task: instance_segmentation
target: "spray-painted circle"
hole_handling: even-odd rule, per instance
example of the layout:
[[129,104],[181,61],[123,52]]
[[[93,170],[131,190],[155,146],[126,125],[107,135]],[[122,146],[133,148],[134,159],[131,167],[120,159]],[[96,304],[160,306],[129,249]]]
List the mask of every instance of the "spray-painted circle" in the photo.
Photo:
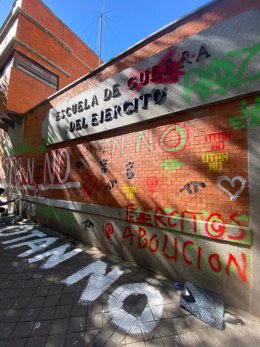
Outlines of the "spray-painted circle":
[[207,220],[205,228],[208,235],[213,238],[222,238],[225,232],[226,228],[223,220],[220,215],[221,214],[216,213],[215,214],[211,214]]
[[[186,146],[188,142],[188,131],[186,127],[179,125],[173,125],[165,131],[161,138],[160,143],[161,148],[167,152],[178,152],[184,149]],[[175,136],[177,136],[177,141],[172,146],[168,146],[167,143],[167,137],[168,137],[173,131]]]

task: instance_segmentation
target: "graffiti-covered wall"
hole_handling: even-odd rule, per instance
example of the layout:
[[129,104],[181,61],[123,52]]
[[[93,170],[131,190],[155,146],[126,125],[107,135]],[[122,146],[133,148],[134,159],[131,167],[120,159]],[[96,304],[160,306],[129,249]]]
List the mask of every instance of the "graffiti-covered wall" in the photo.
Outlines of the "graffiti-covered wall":
[[256,193],[252,192],[252,184],[257,185],[258,151],[259,145],[256,133],[260,120],[258,115],[260,107],[259,86],[260,73],[259,56],[260,11],[258,1],[249,1],[246,9],[244,4],[230,7],[230,1],[219,1],[207,8],[208,21],[201,20],[201,26],[194,26],[188,37],[185,30],[202,18],[200,12],[193,14],[189,19],[181,20],[177,26],[169,26],[167,32],[141,43],[135,51],[121,56],[52,97],[26,114],[24,125],[24,134],[20,148],[4,153],[2,181],[10,193],[23,198],[16,206],[18,212],[115,255],[132,261],[177,280],[189,281],[224,294],[227,302],[260,314],[259,304],[252,306],[252,297],[260,299],[256,284],[258,277],[256,269],[260,259],[257,250],[259,239],[257,230]]

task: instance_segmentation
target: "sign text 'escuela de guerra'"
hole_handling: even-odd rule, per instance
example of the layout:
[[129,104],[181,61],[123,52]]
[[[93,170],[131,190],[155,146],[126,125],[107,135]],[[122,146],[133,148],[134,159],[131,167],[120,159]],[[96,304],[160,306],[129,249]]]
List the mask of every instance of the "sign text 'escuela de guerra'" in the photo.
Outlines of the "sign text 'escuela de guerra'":
[[[65,101],[48,112],[42,125],[42,138],[49,144],[61,142],[121,127],[155,118],[234,96],[248,93],[259,89],[260,66],[257,62],[260,55],[260,44],[256,41],[260,28],[260,11],[250,11],[221,23],[185,40],[176,46],[172,47],[142,61],[134,66],[123,71],[87,90]],[[243,25],[243,29],[240,36],[236,34]]]

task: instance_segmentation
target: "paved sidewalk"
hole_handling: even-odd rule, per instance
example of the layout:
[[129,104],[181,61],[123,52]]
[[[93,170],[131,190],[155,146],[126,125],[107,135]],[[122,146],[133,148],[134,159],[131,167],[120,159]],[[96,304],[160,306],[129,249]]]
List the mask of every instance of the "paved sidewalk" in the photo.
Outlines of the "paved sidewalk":
[[[23,231],[30,224],[28,220],[14,226],[0,228],[0,347],[23,346],[41,347],[76,346],[108,347],[119,346],[140,347],[149,346],[153,347],[160,346],[170,347],[174,346],[195,347],[200,346],[253,347],[260,346],[260,318],[231,307],[225,307],[225,311],[239,316],[235,324],[225,323],[225,329],[221,331],[210,327],[179,307],[180,292],[174,289],[172,281],[137,266],[105,254],[93,247],[89,247],[67,237],[45,228],[33,226],[37,230],[44,233],[49,237],[59,237],[56,242],[40,253],[34,253],[26,257],[17,256],[31,249],[27,245],[6,249],[22,242],[32,241],[31,230],[20,234],[14,234]],[[40,268],[50,257],[30,264],[27,260],[51,248],[55,248],[68,242],[72,245],[66,252],[81,247],[83,251],[54,267],[47,269]],[[89,272],[90,277],[81,275],[78,271],[92,263],[95,268]],[[78,303],[84,293],[88,295],[89,303]],[[98,292],[107,284],[107,288],[99,297]],[[142,290],[146,290],[150,298],[141,294]],[[99,275],[92,275],[98,269]],[[66,285],[60,281],[67,279]],[[77,276],[69,277],[77,272]],[[159,300],[161,295],[164,303]],[[12,242],[16,238],[23,238]],[[140,295],[135,294],[140,290]],[[104,266],[105,270],[99,270]]]

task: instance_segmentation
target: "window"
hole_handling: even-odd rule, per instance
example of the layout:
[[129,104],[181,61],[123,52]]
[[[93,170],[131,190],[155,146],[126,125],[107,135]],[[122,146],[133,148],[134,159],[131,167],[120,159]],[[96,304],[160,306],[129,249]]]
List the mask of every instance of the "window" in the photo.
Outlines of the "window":
[[58,77],[40,65],[36,63],[28,58],[22,55],[18,54],[16,57],[16,67],[33,77],[50,86],[56,89],[57,91],[58,87]]

